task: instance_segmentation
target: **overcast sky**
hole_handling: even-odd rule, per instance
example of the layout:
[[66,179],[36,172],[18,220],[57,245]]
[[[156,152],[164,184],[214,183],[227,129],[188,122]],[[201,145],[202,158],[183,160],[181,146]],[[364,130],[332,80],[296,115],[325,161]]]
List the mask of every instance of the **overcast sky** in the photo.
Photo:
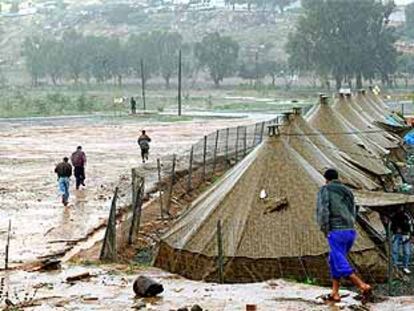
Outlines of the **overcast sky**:
[[395,0],[395,3],[398,5],[404,5],[409,3],[414,2],[414,0]]

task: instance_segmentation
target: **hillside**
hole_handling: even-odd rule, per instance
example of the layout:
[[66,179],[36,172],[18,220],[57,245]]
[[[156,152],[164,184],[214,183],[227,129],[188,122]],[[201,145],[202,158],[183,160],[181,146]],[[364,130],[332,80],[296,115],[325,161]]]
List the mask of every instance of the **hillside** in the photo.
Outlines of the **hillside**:
[[196,9],[186,6],[170,6],[160,7],[141,4],[115,4],[99,1],[77,2],[67,2],[67,7],[63,9],[53,7],[46,10],[35,3],[35,8],[40,8],[33,14],[11,17],[2,17],[0,24],[0,57],[2,61],[2,71],[6,76],[9,84],[26,84],[29,80],[25,71],[24,58],[21,52],[21,47],[26,37],[36,34],[47,36],[60,37],[65,30],[75,30],[86,35],[111,36],[127,39],[130,35],[159,30],[166,30],[179,32],[187,43],[194,43],[201,40],[205,34],[217,31],[224,35],[230,35],[240,43],[240,55],[242,59],[251,59],[258,50],[260,54],[259,57],[274,60],[286,58],[284,47],[288,34],[294,26],[297,14],[289,12],[282,15],[277,13],[269,12],[249,12],[243,9],[237,9],[233,11],[229,8],[220,8]]

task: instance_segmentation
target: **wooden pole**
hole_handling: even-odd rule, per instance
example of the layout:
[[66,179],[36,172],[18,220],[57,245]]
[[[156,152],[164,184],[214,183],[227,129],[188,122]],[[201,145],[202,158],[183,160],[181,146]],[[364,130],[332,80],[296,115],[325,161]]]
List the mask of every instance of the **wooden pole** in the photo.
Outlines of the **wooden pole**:
[[181,97],[182,79],[182,53],[180,48],[179,53],[178,72],[178,116],[181,116],[182,114],[182,108]]
[[8,270],[9,256],[10,241],[11,229],[11,220],[9,220],[8,233],[7,238],[7,242],[5,248],[5,270]]
[[203,174],[202,179],[204,183],[206,180],[206,163],[207,147],[207,136],[204,136],[204,140],[203,155]]
[[129,233],[128,240],[128,244],[131,245],[134,239],[136,233],[140,232],[139,231],[141,216],[143,200],[144,193],[145,189],[145,185],[144,178],[141,177],[141,178],[136,175],[135,176],[136,181],[139,177],[140,179],[139,183],[136,183],[136,187],[135,193],[134,204],[132,205],[133,209],[133,214]]
[[164,219],[164,215],[163,200],[162,186],[161,171],[161,163],[159,158],[158,157],[157,162],[158,177],[159,191],[160,209],[160,215],[162,220]]
[[219,136],[220,131],[218,129],[216,132],[215,143],[214,149],[213,168],[213,175],[214,175],[216,168],[218,146]]
[[145,88],[145,78],[144,67],[144,63],[143,59],[140,60],[141,74],[141,81],[142,93],[143,107],[144,113],[146,110],[146,105]]
[[261,143],[263,140],[264,133],[265,127],[265,122],[262,122],[261,127],[260,139],[259,143]]
[[247,153],[247,128],[248,127],[244,126],[244,134],[243,149],[243,156],[245,157]]
[[238,160],[238,152],[239,136],[239,127],[240,129],[239,125],[237,128],[236,137],[235,153],[235,159],[237,163]]
[[225,151],[225,155],[226,167],[228,167],[229,161],[229,136],[230,128],[226,128],[226,134]]
[[388,286],[388,295],[391,296],[392,294],[392,274],[393,270],[392,253],[392,238],[391,225],[392,223],[390,218],[388,221],[387,232],[388,252],[388,278],[387,282]]
[[117,257],[116,238],[116,204],[118,193],[118,187],[116,187],[115,190],[111,205],[109,217],[104,239],[100,255],[100,260],[116,261]]
[[175,183],[175,174],[176,160],[176,156],[174,153],[173,157],[172,166],[171,178],[169,190],[168,197],[167,207],[167,211],[168,215],[170,214],[171,200],[172,202],[173,187]]
[[217,236],[218,256],[218,263],[217,261],[218,267],[218,273],[219,281],[222,285],[224,282],[224,263],[223,252],[222,237],[221,226],[221,222],[222,221],[218,220],[217,225]]
[[188,193],[192,191],[192,180],[193,164],[194,150],[194,146],[191,147],[190,156],[189,165],[188,174],[188,178],[187,191]]

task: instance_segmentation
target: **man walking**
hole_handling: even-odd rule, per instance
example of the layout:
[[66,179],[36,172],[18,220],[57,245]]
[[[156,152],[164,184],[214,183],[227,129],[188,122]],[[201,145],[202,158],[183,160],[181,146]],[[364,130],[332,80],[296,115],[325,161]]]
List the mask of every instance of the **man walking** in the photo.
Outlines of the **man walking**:
[[402,261],[402,268],[403,272],[407,274],[411,274],[409,267],[411,252],[411,244],[412,222],[410,215],[405,211],[403,207],[399,207],[396,212],[391,218],[391,230],[393,235],[392,242],[392,257],[394,265],[397,266],[399,262],[400,253],[401,247],[403,256]]
[[62,195],[62,202],[64,206],[67,206],[69,197],[69,190],[70,178],[72,174],[72,166],[67,162],[70,160],[66,157],[64,157],[62,162],[58,164],[55,168],[55,173],[57,174],[58,178],[58,184],[59,190]]
[[141,150],[141,155],[143,163],[145,163],[146,159],[147,161],[149,157],[149,152],[150,146],[149,144],[151,141],[150,137],[147,135],[145,130],[143,130],[142,133],[138,139],[137,142]]
[[78,190],[80,186],[80,185],[85,186],[84,182],[86,178],[85,171],[86,160],[86,156],[84,152],[82,151],[82,147],[78,146],[76,151],[71,155],[71,160],[72,164],[74,167],[74,173],[76,180],[76,190]]
[[362,281],[355,273],[347,258],[347,256],[356,240],[357,234],[354,228],[358,211],[355,204],[353,193],[338,180],[338,172],[334,169],[328,169],[324,174],[326,184],[318,191],[317,206],[317,222],[321,230],[327,238],[330,249],[329,258],[329,262],[332,281],[332,293],[326,297],[326,300],[332,302],[340,302],[341,298],[339,291],[341,278],[349,279],[361,292],[363,299],[363,303],[367,301],[372,292],[371,286]]

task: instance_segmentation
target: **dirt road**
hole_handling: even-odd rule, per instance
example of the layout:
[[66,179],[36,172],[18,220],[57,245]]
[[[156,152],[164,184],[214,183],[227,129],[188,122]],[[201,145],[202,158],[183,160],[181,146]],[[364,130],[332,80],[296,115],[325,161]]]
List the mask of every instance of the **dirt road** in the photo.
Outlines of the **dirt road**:
[[[108,215],[110,199],[115,186],[121,178],[121,183],[128,184],[130,168],[141,165],[136,140],[140,130],[145,128],[153,139],[150,162],[146,165],[154,167],[155,158],[181,152],[203,136],[219,128],[253,122],[247,119],[237,119],[197,120],[186,122],[165,123],[154,121],[148,122],[136,121],[132,118],[115,119],[111,118],[66,118],[62,119],[42,119],[27,121],[0,122],[0,263],[4,257],[4,247],[7,235],[6,234],[9,218],[12,222],[12,236],[10,252],[11,265],[33,260],[53,254],[60,254],[93,231]],[[70,204],[67,208],[63,207],[58,196],[56,177],[53,171],[56,164],[65,156],[69,156],[78,145],[82,145],[88,157],[88,163],[86,169],[86,190],[75,191],[72,182]],[[120,204],[129,203],[129,198],[122,193]]]

